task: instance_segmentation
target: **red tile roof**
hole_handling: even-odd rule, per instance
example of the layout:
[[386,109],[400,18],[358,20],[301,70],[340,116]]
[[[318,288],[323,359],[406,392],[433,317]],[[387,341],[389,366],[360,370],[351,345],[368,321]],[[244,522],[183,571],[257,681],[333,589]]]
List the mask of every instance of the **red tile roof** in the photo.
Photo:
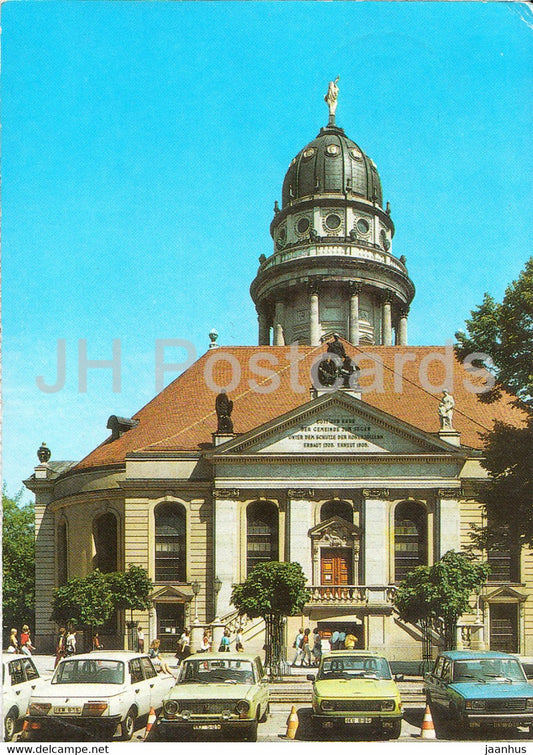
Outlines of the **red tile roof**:
[[[105,441],[77,464],[76,470],[122,463],[129,452],[198,451],[210,445],[217,426],[215,399],[220,387],[227,387],[227,393],[234,403],[232,417],[235,433],[244,433],[310,401],[310,368],[327,347],[323,344],[317,347],[297,346],[300,362],[294,356],[296,347],[232,346],[210,350],[133,416],[139,424],[112,442]],[[344,341],[347,354],[356,360],[361,370],[360,384],[369,389],[361,394],[364,401],[424,431],[434,433],[439,430],[438,405],[447,368],[443,362],[448,358],[449,388],[455,399],[453,425],[461,434],[461,443],[472,448],[482,448],[480,434],[492,428],[494,419],[519,425],[525,421],[525,414],[512,404],[512,397],[504,396],[497,402],[485,405],[470,388],[475,380],[454,357],[451,347],[388,347],[378,346],[356,347]]]

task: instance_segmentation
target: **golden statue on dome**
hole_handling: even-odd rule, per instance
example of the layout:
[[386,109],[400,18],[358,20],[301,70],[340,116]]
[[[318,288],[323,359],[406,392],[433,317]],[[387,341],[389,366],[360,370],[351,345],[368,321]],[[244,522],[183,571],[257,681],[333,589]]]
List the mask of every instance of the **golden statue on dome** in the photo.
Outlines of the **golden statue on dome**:
[[337,83],[341,77],[338,75],[334,81],[329,82],[327,94],[325,95],[324,99],[328,106],[329,110],[329,120],[328,125],[335,125],[335,115],[337,104],[338,95],[339,89]]

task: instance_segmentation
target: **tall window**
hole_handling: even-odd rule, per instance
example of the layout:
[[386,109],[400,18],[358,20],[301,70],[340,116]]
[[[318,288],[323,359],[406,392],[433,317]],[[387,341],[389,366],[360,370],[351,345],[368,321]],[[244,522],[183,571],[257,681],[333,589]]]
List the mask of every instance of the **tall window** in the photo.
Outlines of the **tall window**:
[[406,575],[416,567],[427,563],[427,518],[425,509],[419,504],[412,502],[403,502],[396,507],[394,524],[395,528],[395,581],[399,582],[405,579]]
[[155,581],[160,582],[186,582],[186,517],[184,508],[180,504],[170,503],[162,503],[155,509]]
[[320,512],[320,520],[325,521],[334,516],[339,517],[353,524],[353,510],[351,505],[344,501],[328,501],[322,505]]
[[59,523],[57,533],[57,558],[58,580],[58,586],[64,585],[68,579],[68,549],[67,528],[67,524],[64,520]]
[[93,536],[95,552],[93,560],[93,566],[103,572],[106,573],[117,571],[118,567],[117,560],[117,521],[116,517],[113,513],[108,512],[95,519],[93,523]]
[[257,502],[249,505],[247,509],[247,568],[248,574],[254,566],[259,563],[278,560],[278,510],[273,504],[266,502]]

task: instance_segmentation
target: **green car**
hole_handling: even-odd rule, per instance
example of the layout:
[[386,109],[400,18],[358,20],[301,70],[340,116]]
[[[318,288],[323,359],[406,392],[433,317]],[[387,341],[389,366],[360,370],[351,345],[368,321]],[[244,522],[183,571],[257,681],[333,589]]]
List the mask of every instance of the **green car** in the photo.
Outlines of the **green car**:
[[164,699],[161,713],[151,734],[151,740],[180,740],[198,732],[220,732],[225,737],[235,734],[251,741],[257,741],[258,723],[266,720],[269,709],[269,682],[259,657],[251,654],[225,653],[198,653],[183,661],[176,683]]
[[330,652],[323,655],[316,677],[311,674],[307,677],[313,684],[312,704],[314,725],[321,729],[332,729],[340,724],[349,727],[371,730],[380,736],[387,739],[400,737],[402,718],[402,704],[399,691],[391,673],[390,667],[386,658],[376,652],[339,650]]

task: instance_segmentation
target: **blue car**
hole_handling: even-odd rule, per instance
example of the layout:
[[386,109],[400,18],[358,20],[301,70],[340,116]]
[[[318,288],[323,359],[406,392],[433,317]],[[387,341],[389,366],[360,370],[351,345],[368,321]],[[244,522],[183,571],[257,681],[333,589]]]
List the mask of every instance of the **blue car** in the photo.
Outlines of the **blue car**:
[[433,715],[441,714],[454,721],[456,726],[473,728],[487,725],[503,727],[529,726],[529,731],[533,734],[533,685],[529,683],[519,659],[511,655],[492,651],[447,651],[438,655],[433,670],[424,678],[424,691]]

